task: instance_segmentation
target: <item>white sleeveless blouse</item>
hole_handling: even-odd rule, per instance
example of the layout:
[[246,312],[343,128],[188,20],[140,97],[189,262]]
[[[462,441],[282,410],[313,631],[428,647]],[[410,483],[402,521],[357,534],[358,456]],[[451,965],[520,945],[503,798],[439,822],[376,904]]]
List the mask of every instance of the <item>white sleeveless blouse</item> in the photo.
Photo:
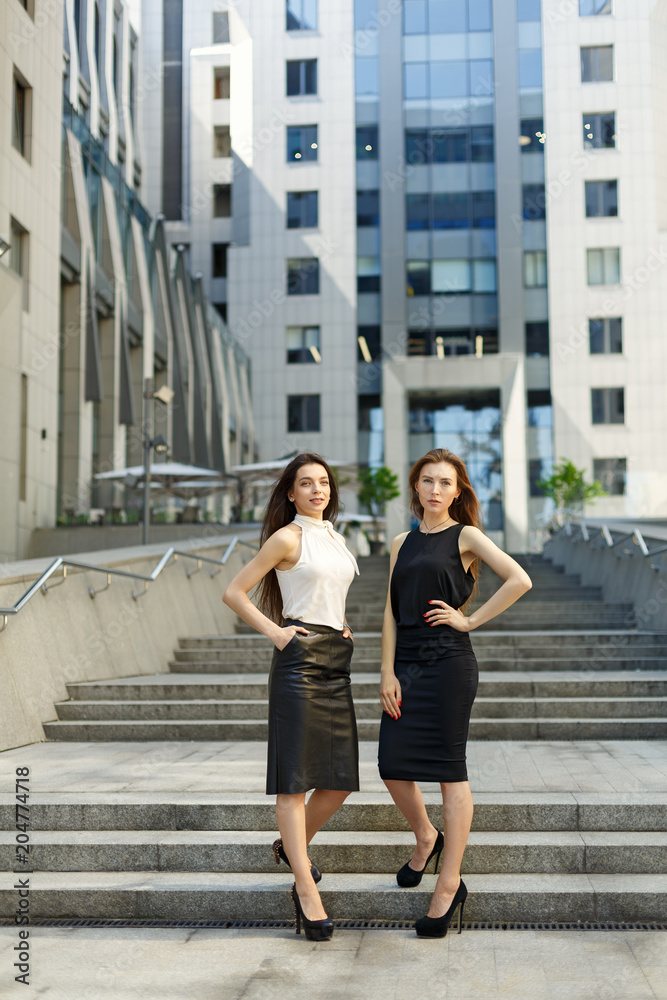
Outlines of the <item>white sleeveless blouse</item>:
[[344,628],[345,602],[347,592],[355,574],[359,572],[355,558],[348,549],[343,538],[333,527],[330,521],[297,514],[293,522],[301,527],[301,554],[295,566],[288,570],[275,570],[283,600],[283,617],[297,619],[307,623],[326,625],[339,630]]

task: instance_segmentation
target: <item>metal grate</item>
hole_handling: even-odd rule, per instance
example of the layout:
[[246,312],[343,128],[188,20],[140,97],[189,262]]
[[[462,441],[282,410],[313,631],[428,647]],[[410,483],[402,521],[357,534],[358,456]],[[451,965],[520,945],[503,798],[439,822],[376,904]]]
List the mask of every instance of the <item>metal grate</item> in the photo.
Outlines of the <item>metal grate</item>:
[[[213,928],[218,929],[293,928],[293,920],[176,920],[142,919],[49,918],[34,918],[30,926],[59,927],[141,928]],[[579,931],[667,931],[667,924],[648,922],[531,922],[509,921],[474,921],[462,923],[465,930],[528,930],[551,931],[560,930]],[[345,930],[414,930],[414,921],[352,920],[334,920],[335,927]],[[14,918],[0,918],[0,926],[14,926]]]

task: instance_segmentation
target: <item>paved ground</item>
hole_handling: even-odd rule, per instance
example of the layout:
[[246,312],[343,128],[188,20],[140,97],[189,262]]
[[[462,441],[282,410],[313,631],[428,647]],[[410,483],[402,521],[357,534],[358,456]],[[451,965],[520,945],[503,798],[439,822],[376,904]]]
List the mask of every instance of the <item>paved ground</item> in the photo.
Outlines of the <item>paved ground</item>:
[[[12,792],[15,767],[30,766],[32,792],[104,793],[119,792],[264,792],[266,748],[262,742],[154,742],[39,743],[0,753],[0,794]],[[477,792],[665,792],[667,788],[667,741],[491,741],[468,743],[468,770],[473,793]],[[360,743],[360,780],[362,792],[387,792],[376,770],[377,743]],[[428,790],[437,790],[437,785],[424,786]]]
[[[468,931],[439,941],[419,941],[411,930],[354,931],[338,929],[332,942],[315,946],[285,929],[237,930],[31,928],[31,986],[13,983],[17,929],[4,927],[0,929],[0,998],[45,997],[51,1000],[352,1000],[600,1000],[667,999],[667,934],[660,932],[596,932]],[[265,749],[262,743],[41,743],[0,753],[0,794],[11,793],[16,766],[30,766],[32,793],[103,794],[124,793],[263,793]],[[667,742],[508,742],[468,743],[469,771],[474,794],[492,792],[646,793],[649,800],[667,791]],[[376,744],[361,744],[361,782],[365,794],[384,791],[375,767]]]
[[14,983],[11,969],[16,935],[11,929],[0,929],[0,996],[65,1000],[307,1000],[498,1000],[640,1000],[667,997],[667,935],[656,932],[613,932],[469,931],[437,941],[421,941],[409,931],[336,931],[332,942],[314,945],[286,930],[213,930],[33,928],[31,939],[33,951],[30,987]]

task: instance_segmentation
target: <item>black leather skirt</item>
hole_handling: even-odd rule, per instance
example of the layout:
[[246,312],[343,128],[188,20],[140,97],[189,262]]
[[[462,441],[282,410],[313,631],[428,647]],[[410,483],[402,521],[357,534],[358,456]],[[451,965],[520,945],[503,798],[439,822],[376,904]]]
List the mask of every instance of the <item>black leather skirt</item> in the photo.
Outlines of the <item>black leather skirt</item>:
[[285,624],[306,627],[311,635],[296,634],[283,650],[274,649],[269,678],[269,730],[266,792],[271,795],[303,793],[316,788],[334,790],[355,791],[359,789],[357,727],[351,692],[350,667],[354,641],[332,627],[287,619]]

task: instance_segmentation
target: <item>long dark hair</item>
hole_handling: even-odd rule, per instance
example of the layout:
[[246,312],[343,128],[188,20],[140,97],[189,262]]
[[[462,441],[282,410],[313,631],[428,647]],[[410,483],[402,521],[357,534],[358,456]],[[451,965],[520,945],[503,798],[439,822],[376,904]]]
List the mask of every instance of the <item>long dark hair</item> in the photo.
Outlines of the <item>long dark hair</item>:
[[[335,523],[339,510],[339,495],[337,483],[333,473],[326,461],[318,454],[310,452],[303,452],[293,458],[285,468],[274,486],[266,508],[260,538],[260,545],[264,544],[276,531],[293,521],[296,511],[295,503],[289,500],[288,493],[293,490],[300,468],[307,464],[317,464],[323,467],[328,475],[330,488],[330,500],[323,512],[323,519]],[[283,618],[282,614],[283,602],[275,570],[273,568],[260,582],[255,593],[259,609],[274,622],[282,624]]]
[[[423,466],[430,463],[446,462],[454,467],[457,475],[457,484],[460,490],[459,498],[450,507],[450,514],[461,524],[482,528],[480,504],[470,481],[465,463],[462,459],[447,449],[434,448],[415,462],[409,473],[410,507],[414,515],[421,521],[424,517],[424,510],[416,491],[416,485],[419,479]],[[469,566],[472,574],[476,580],[478,574],[477,559]]]

